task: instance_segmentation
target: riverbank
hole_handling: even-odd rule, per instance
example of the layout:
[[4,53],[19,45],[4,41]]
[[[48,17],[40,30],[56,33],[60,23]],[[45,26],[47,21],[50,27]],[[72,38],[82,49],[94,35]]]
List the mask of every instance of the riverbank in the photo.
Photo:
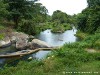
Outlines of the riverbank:
[[76,36],[81,40],[85,39],[88,35],[89,36],[90,35],[81,31],[76,31],[78,32],[74,35]]
[[[100,73],[100,66],[99,68],[100,62],[100,54],[99,52],[91,53],[87,52],[86,49],[89,48],[94,48],[94,49],[99,51],[100,49],[100,45],[99,43],[96,47],[95,44],[97,40],[100,40],[100,34],[94,34],[96,35],[89,36],[85,39],[83,41],[67,44],[65,44],[62,48],[52,51],[51,54],[48,55],[46,59],[40,60],[25,61],[21,61],[15,66],[8,67],[7,65],[6,65],[3,70],[2,68],[0,71],[0,75],[12,75],[10,74],[15,75],[45,75],[43,74],[49,75],[47,74],[52,75],[57,75],[55,74],[59,75],[64,74],[68,72],[72,72],[74,75],[74,72],[89,72],[93,75],[95,73]],[[79,75],[79,73],[76,74]],[[70,73],[69,75],[71,75]],[[85,73],[84,75],[86,75]]]

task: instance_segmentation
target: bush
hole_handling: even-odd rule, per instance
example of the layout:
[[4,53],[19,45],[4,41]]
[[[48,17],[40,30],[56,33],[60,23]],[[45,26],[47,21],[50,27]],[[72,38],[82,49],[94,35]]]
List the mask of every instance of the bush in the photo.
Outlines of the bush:
[[25,32],[25,33],[33,35],[35,32],[36,34],[35,30],[35,26],[33,22],[28,20],[22,20],[19,24],[17,30],[18,31]]
[[72,29],[71,25],[66,23],[62,23],[64,24],[57,24],[55,27],[54,25],[51,31],[55,33],[63,33],[64,31]]

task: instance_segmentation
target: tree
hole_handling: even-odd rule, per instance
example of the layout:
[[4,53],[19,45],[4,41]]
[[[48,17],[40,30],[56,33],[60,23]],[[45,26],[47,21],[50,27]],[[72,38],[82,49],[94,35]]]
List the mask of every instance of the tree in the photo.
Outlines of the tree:
[[33,20],[35,22],[43,22],[45,20],[47,12],[47,10],[44,6],[43,7],[41,3],[36,3],[37,0],[4,0],[5,3],[8,3],[9,7],[7,9],[10,13],[8,17],[9,20],[13,20],[15,24],[15,28],[19,27],[18,26],[18,24],[22,19],[29,20]]
[[91,7],[100,6],[100,0],[87,0],[88,6]]
[[[20,20],[20,19],[24,17],[24,19],[27,15],[27,18],[30,16],[28,12],[28,11],[30,8],[30,2],[26,0],[4,0],[5,3],[8,3],[9,7],[7,9],[10,13],[8,17],[9,20],[13,20],[15,24],[15,28],[17,28],[18,24]],[[34,2],[34,1],[33,0],[33,2]]]
[[6,8],[8,5],[3,3],[3,2],[4,1],[0,0],[0,18],[6,17],[9,12],[6,10]]
[[68,23],[68,15],[65,13],[59,10],[55,10],[57,11],[54,11],[52,17],[52,21],[59,21],[59,23]]
[[33,20],[38,23],[45,22],[47,17],[47,14],[48,10],[40,3],[35,3],[30,7],[32,8],[31,11],[32,9],[31,13],[33,17]]
[[99,28],[100,30],[100,22],[99,24],[100,20],[100,0],[87,0],[88,4],[88,7],[82,11],[81,15],[78,19],[78,28],[82,31],[90,33],[95,33]]

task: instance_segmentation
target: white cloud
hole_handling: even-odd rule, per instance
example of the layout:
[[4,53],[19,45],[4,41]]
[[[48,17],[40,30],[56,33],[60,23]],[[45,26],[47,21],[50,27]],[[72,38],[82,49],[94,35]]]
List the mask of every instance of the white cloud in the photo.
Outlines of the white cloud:
[[39,2],[43,4],[48,10],[50,15],[52,15],[53,11],[58,10],[62,10],[60,11],[66,12],[66,13],[71,15],[79,13],[84,9],[87,7],[87,0],[40,0]]

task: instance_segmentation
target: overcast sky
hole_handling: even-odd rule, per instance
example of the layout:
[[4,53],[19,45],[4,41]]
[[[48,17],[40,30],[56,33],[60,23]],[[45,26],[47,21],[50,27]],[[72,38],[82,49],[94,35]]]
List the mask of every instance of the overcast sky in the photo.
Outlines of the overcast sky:
[[48,10],[49,14],[52,15],[53,11],[58,10],[60,10],[67,13],[67,14],[71,15],[79,13],[84,9],[87,7],[87,0],[40,0],[39,2],[43,4]]

